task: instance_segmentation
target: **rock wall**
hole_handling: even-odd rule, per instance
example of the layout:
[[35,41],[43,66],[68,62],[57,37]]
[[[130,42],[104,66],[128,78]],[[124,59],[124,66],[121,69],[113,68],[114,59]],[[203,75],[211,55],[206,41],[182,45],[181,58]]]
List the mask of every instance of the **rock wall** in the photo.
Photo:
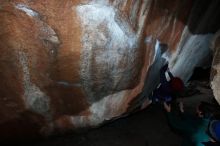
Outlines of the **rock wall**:
[[218,8],[219,0],[206,1],[156,0],[65,0],[61,1],[53,0],[13,0],[11,1],[0,1],[0,80],[0,137],[5,138],[19,138],[44,136],[68,131],[97,126],[106,121],[118,118],[141,107],[142,103],[158,83],[158,71],[165,61],[169,61],[172,72],[187,81],[195,66],[203,65],[204,60],[209,60],[210,56],[209,44],[214,34],[219,28],[217,21],[220,15]]
[[211,86],[213,90],[214,95],[219,104],[220,104],[220,93],[219,89],[220,81],[220,31],[218,31],[215,35],[212,42],[211,47],[212,48],[214,53],[212,54],[214,54],[212,66],[211,79]]

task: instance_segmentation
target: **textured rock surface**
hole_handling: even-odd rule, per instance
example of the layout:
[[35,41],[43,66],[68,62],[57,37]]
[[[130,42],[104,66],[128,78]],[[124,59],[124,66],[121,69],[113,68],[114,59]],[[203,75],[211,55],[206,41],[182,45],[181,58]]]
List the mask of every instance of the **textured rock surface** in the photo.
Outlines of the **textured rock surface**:
[[210,56],[209,44],[214,34],[219,28],[217,21],[220,15],[218,0],[206,1],[198,1],[165,0],[65,0],[61,1],[53,0],[20,0],[6,1],[0,0],[0,80],[0,134],[1,138],[47,135],[87,127],[97,126],[105,121],[117,118],[139,107],[155,86],[158,79],[158,70],[165,61],[169,61],[171,70],[187,82],[195,66],[203,65],[204,61],[209,60]]
[[216,98],[219,104],[220,104],[220,93],[219,89],[220,81],[220,31],[218,31],[215,36],[211,45],[212,50],[213,48],[214,55],[212,67],[211,80],[212,81],[211,84],[212,90],[213,88],[214,95]]

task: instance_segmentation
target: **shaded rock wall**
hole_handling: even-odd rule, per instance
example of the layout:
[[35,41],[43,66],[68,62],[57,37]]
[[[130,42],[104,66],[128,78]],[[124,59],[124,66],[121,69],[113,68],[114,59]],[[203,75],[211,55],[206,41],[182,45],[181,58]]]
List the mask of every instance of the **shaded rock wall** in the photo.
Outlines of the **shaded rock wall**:
[[[0,1],[0,80],[0,134],[2,138],[48,135],[81,128],[97,126],[106,121],[117,118],[140,107],[143,102],[157,84],[158,80],[158,70],[165,61],[169,61],[171,69],[174,73],[187,81],[195,66],[202,65],[204,61],[210,58],[209,42],[219,26],[216,21],[219,17],[218,0],[202,1],[160,0],[67,0],[59,1],[55,0],[45,1],[14,0],[12,1]],[[214,19],[209,20],[212,15]]]
[[207,64],[207,61],[209,61],[208,65],[209,64],[212,57],[212,52],[210,51],[210,47],[209,47],[213,38],[214,33],[220,28],[220,24],[217,21],[220,16],[219,7],[220,4],[219,1],[213,0],[208,2],[203,0],[204,1],[200,1],[196,0],[192,9],[190,13],[187,25],[184,30],[179,45],[178,45],[176,54],[172,56],[171,63],[173,67],[172,71],[177,75],[182,77],[185,81],[189,79],[192,74],[192,69],[199,66],[203,66]]

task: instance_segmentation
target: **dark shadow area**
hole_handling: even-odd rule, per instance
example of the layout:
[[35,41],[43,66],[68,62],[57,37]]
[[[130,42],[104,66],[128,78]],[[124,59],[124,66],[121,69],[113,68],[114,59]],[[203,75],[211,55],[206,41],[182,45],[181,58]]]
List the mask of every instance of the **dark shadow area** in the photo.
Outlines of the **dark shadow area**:
[[190,79],[188,80],[191,81],[199,80],[202,81],[208,81],[209,83],[210,77],[211,67],[204,68],[202,67],[196,67],[196,69],[195,67],[192,75]]
[[220,1],[218,0],[193,0],[193,6],[191,11],[190,14],[187,25],[192,34],[198,34],[215,33],[220,27],[219,19],[220,17],[220,8],[219,10],[220,5]]
[[220,8],[219,10],[220,5],[220,1],[218,0],[187,0],[183,1],[179,0],[165,0],[167,1],[161,0],[156,0],[152,2],[151,9],[149,15],[150,19],[147,22],[147,24],[151,24],[153,22],[157,21],[162,16],[168,16],[176,19],[186,25],[192,34],[202,34],[213,33],[217,32],[218,29],[219,31],[220,25],[219,21],[220,15]]
[[181,138],[173,133],[167,124],[165,113],[160,105],[155,105],[157,106],[152,106],[140,112],[136,112],[136,113],[124,118],[119,119],[115,121],[95,129],[90,130],[86,132],[79,134],[72,134],[60,136],[52,137],[47,139],[41,140],[30,141],[18,142],[11,142],[7,144],[2,145],[15,145],[31,146],[29,145],[36,146],[78,146],[163,146],[177,146],[181,142]]

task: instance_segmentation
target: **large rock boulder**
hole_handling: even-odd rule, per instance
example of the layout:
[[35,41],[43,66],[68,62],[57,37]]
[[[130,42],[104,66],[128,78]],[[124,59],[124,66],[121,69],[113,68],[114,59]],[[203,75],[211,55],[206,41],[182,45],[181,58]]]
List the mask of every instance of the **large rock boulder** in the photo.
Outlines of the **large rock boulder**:
[[[157,84],[159,69],[165,62],[169,61],[171,70],[175,75],[179,76],[186,82],[190,77],[195,66],[201,66],[210,59],[211,53],[209,46],[214,34],[219,28],[217,21],[220,15],[219,4],[218,0],[207,1],[175,0],[93,0],[21,0],[5,1],[1,0],[0,5],[0,80],[0,137],[5,138],[12,138],[33,137],[52,134],[97,126],[109,120],[115,119],[141,108],[143,102]],[[216,88],[220,87],[218,82]]]
[[211,79],[211,86],[213,90],[214,95],[219,104],[220,104],[220,90],[219,92],[220,86],[220,29],[215,35],[214,39],[213,37],[213,43],[212,41],[211,48],[212,48],[214,53],[212,54],[214,54],[212,66]]

